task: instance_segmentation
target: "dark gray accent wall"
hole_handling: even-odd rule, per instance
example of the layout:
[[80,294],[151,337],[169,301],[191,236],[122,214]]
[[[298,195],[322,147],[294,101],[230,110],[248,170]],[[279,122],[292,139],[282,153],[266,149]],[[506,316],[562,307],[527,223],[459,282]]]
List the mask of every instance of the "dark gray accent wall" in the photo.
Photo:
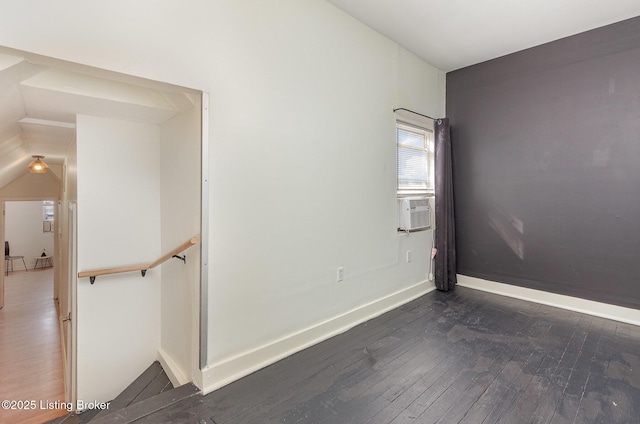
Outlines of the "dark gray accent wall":
[[640,17],[577,35],[459,70],[447,74],[447,110],[452,132],[458,273],[505,283],[640,309]]

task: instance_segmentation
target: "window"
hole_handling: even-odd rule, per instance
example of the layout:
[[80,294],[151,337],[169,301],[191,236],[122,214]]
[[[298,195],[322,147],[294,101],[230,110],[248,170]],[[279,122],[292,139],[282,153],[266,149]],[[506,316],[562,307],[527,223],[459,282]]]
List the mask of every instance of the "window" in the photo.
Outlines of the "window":
[[434,154],[433,131],[397,121],[396,126],[397,148],[397,192],[398,196],[419,194],[424,195],[434,193]]
[[54,201],[43,201],[43,220],[46,221],[53,221],[54,219],[54,208],[55,204]]
[[43,201],[43,232],[54,232],[54,213],[55,201]]

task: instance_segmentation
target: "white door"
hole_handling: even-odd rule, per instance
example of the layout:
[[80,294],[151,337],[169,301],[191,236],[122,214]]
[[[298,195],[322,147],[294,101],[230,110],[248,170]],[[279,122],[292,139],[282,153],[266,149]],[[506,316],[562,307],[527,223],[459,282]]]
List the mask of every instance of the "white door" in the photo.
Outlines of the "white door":
[[77,274],[77,242],[76,229],[77,225],[76,210],[76,202],[70,202],[68,212],[68,253],[69,257],[68,264],[68,281],[65,281],[61,284],[68,284],[66,292],[68,306],[66,311],[62,311],[65,337],[65,401],[76,404],[76,357],[77,335],[77,318],[76,296]]
[[[0,309],[4,307],[4,282],[6,261],[4,259],[0,268]],[[0,240],[4,241],[5,214],[5,202],[0,200],[0,207],[1,211],[0,220]]]

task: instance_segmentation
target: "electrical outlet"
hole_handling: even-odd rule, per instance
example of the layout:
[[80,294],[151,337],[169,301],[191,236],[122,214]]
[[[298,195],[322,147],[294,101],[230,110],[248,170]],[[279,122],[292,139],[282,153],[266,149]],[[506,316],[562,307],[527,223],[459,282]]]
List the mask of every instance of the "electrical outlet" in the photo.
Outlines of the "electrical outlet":
[[337,281],[340,282],[344,280],[344,267],[338,267],[337,270]]
[[412,261],[412,253],[411,251],[407,251],[406,254],[406,262],[409,263]]

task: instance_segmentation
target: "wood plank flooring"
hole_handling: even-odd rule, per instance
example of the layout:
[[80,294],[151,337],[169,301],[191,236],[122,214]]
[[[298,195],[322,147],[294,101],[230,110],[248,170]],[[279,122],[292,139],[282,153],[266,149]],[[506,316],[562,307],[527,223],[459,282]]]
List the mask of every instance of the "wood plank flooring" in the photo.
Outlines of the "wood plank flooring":
[[64,410],[43,410],[39,408],[39,401],[64,401],[64,385],[59,328],[55,302],[53,298],[53,272],[51,268],[42,270],[16,271],[5,277],[5,306],[0,311],[0,400],[35,400],[38,404],[37,409],[19,411],[0,409],[0,423],[40,423],[65,414]]
[[434,423],[640,423],[640,327],[459,287],[451,293],[434,292],[324,342],[300,352],[206,396],[193,397],[143,418],[135,423],[263,424],[268,423],[373,423],[377,424]]

